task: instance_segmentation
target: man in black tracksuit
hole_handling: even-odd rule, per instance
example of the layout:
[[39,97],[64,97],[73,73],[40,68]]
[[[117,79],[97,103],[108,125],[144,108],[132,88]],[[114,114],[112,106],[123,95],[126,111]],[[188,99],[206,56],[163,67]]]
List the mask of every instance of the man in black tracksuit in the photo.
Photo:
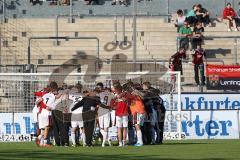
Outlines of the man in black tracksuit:
[[[144,82],[143,85],[144,93],[143,100],[143,104],[144,102],[146,112],[149,118],[152,114],[153,114],[151,106],[152,104],[154,107],[154,109],[157,113],[157,121],[154,127],[155,130],[157,134],[157,137],[155,143],[158,144],[162,144],[163,138],[164,124],[165,114],[166,110],[164,106],[163,101],[159,95],[160,91],[159,89],[152,88],[150,83],[148,82]],[[143,139],[145,144],[150,144],[152,140],[151,139],[151,131],[152,133],[151,127],[153,127],[149,124],[152,124],[148,121],[147,121],[145,122],[144,123],[144,130]],[[147,119],[149,120],[151,119]]]
[[71,110],[72,111],[73,111],[80,107],[83,107],[82,116],[84,124],[83,123],[86,137],[86,145],[88,146],[92,146],[92,139],[94,131],[96,115],[97,113],[97,106],[102,104],[101,103],[100,98],[96,96],[97,92],[95,91],[90,93],[89,92],[89,96],[85,97],[80,101],[76,104],[75,105]]
[[153,98],[152,97],[154,107],[156,108],[158,121],[155,127],[155,128],[157,132],[156,144],[162,144],[163,140],[164,125],[165,117],[166,110],[162,99],[159,95],[160,91],[157,89],[153,89],[154,94],[155,94]]

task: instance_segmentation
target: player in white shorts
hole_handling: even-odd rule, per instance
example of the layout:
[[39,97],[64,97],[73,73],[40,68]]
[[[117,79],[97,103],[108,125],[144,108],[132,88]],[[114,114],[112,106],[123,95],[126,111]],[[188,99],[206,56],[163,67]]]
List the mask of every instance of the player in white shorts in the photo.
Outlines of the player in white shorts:
[[57,91],[58,87],[56,82],[51,82],[50,85],[50,92],[45,94],[38,100],[37,104],[41,104],[40,112],[38,117],[39,121],[39,127],[41,130],[41,135],[44,139],[43,142],[43,146],[48,147],[49,145],[48,143],[47,145],[47,140],[50,128],[52,124],[51,123],[52,119],[51,118],[51,110],[55,109],[56,106],[55,101],[55,94],[57,94]]
[[[83,126],[82,114],[82,110],[83,108],[81,107],[77,109],[73,111],[72,110],[71,121],[71,125],[72,129],[71,130],[71,134],[72,146],[75,147],[76,147],[76,134],[78,127],[80,128],[81,132],[81,137],[83,142],[83,146],[87,145],[86,144],[85,139],[86,141],[86,138]],[[70,111],[71,109],[72,108],[73,108],[75,104],[76,104],[83,99],[83,95],[79,93],[75,93],[71,94],[71,92],[69,95],[69,99],[73,101],[72,106],[71,104]]]
[[[99,91],[98,97],[99,95],[102,105],[98,109],[98,116],[100,131],[103,137],[102,146],[103,147],[105,147],[106,140],[108,140],[109,146],[111,146],[111,142],[108,136],[108,130],[110,126],[111,116],[111,111],[112,110],[108,109],[112,107],[109,107],[112,99],[113,99],[114,95],[110,91],[106,89],[106,90],[103,89],[103,85],[102,83],[98,83],[97,86],[96,86]],[[106,106],[106,108],[104,107],[103,109],[103,106]]]

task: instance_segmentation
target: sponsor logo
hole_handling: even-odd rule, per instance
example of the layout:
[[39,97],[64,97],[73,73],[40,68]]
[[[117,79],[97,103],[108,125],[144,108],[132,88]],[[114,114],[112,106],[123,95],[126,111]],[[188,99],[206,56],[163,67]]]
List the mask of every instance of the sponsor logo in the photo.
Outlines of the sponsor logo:
[[209,75],[209,82],[210,86],[214,87],[218,86],[219,82],[219,76],[214,74],[213,75]]
[[231,85],[234,86],[240,86],[240,81],[230,80],[225,80],[227,81],[223,80],[220,80],[220,85],[223,86],[227,86]]

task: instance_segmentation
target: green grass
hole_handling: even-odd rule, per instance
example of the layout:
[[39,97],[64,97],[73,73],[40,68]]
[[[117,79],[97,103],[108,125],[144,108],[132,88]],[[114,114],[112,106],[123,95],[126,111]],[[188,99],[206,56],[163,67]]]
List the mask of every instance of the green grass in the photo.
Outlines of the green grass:
[[184,140],[186,141],[167,141],[162,145],[135,147],[130,146],[122,148],[116,147],[104,147],[106,148],[96,147],[87,148],[79,147],[75,148],[69,147],[62,147],[42,148],[36,147],[34,143],[0,143],[0,160],[27,160],[32,159],[36,160],[41,159],[48,160],[52,159],[63,160],[72,160],[76,159],[87,160],[104,160],[109,159],[132,160],[134,159],[139,160],[176,160],[178,159],[195,160],[199,159],[204,160],[235,160],[240,159],[240,140],[200,140],[190,141]]

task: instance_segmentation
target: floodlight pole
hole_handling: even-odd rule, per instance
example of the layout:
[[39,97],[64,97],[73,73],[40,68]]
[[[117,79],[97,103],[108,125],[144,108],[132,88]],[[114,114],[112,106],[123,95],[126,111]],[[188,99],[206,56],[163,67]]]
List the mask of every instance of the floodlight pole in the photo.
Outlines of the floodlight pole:
[[2,1],[2,7],[3,17],[2,18],[4,23],[6,18],[5,12],[6,13],[5,9],[7,8],[5,8],[6,6],[5,2],[6,4],[5,0]]
[[70,9],[69,7],[70,11],[69,16],[70,14],[69,19],[69,23],[73,23],[73,4],[72,0],[70,0],[70,7],[69,5]]

